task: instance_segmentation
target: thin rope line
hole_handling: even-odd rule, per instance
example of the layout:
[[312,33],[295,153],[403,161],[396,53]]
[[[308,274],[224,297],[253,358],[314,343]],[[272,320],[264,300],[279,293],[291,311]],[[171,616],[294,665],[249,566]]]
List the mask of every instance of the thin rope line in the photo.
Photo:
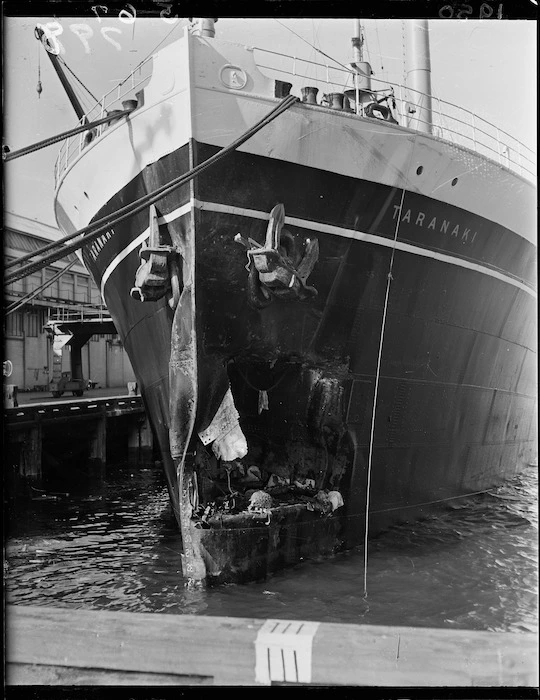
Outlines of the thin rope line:
[[307,40],[303,37],[292,30],[292,29],[275,18],[274,20],[283,27],[292,33],[297,37],[303,41],[316,51],[346,70],[346,71],[351,72],[351,69],[340,62],[334,58],[330,56],[312,44]]
[[376,39],[377,43],[379,58],[381,70],[381,75],[384,81],[386,79],[384,75],[388,72],[384,69],[383,62],[383,57],[382,55],[380,41],[379,36],[379,32],[377,20],[375,20]]
[[400,203],[399,214],[397,218],[392,251],[387,279],[385,298],[382,321],[377,363],[371,425],[368,458],[366,497],[365,526],[364,545],[364,588],[363,593],[364,599],[367,595],[367,576],[369,513],[371,477],[376,410],[383,345],[390,289],[392,278],[392,272],[396,248],[397,238],[405,194],[405,189],[403,189]]
[[284,378],[291,367],[289,366],[284,369],[283,373],[275,383],[265,389],[261,389],[253,385],[239,368],[240,367],[234,367],[240,376],[249,387],[255,391],[259,392],[263,391],[266,392],[270,392],[279,385]]
[[473,496],[487,493],[491,494],[494,488],[472,492],[456,496],[448,497],[431,501],[403,506],[399,506],[373,511],[374,514],[389,512],[398,510],[409,509],[435,504],[447,502],[453,500],[461,499]]
[[166,35],[152,50],[146,57],[139,62],[127,77],[117,84],[116,88],[120,87],[129,80],[136,70],[140,68],[145,61],[155,54],[157,50],[168,38],[179,26],[186,26],[181,24],[183,22],[177,22],[173,27]]
[[68,70],[75,79],[93,99],[96,102],[98,102],[98,98],[94,96],[92,92],[89,89],[78,77],[68,65],[62,57],[59,57],[59,59],[67,70]]
[[[472,496],[486,494],[492,494],[499,487],[472,492],[427,502],[418,503],[373,511],[373,513],[382,513],[399,510],[418,508],[425,506],[448,502],[454,500],[464,499]],[[215,528],[211,526],[212,528],[227,532],[238,533],[257,530],[262,531],[261,525],[253,527],[246,526],[236,527],[225,527]],[[325,516],[330,520],[350,520],[362,517],[362,513],[347,515],[339,515]],[[271,509],[276,511],[281,507],[301,506],[307,504],[295,503],[290,504],[281,504]],[[297,525],[309,524],[313,523],[313,520],[298,520]],[[237,517],[243,513],[239,513],[228,517]],[[307,539],[298,536],[292,539]],[[213,482],[217,486],[221,488],[217,482]],[[227,493],[222,489],[222,493]],[[321,514],[321,519],[325,518]],[[214,515],[210,517],[218,517]]]

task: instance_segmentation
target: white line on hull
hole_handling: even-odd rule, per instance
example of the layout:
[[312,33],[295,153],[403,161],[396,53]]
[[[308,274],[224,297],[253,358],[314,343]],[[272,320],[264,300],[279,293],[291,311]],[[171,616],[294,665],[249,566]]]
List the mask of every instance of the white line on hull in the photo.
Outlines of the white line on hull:
[[[104,293],[105,285],[109,278],[121,261],[125,258],[136,248],[149,238],[151,229],[147,228],[129,244],[121,253],[116,256],[106,269],[101,280],[101,294],[104,299]],[[159,224],[169,223],[179,218],[192,210],[192,203],[188,203],[157,219]]]

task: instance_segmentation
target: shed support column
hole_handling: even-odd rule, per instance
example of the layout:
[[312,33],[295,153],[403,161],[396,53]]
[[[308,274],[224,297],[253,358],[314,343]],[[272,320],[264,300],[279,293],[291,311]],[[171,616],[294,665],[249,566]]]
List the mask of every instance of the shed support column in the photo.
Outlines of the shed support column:
[[152,461],[153,447],[153,436],[150,424],[148,418],[146,416],[138,418],[130,423],[130,427],[128,435],[128,462],[133,465],[141,463],[148,463]]
[[106,440],[107,432],[106,427],[107,419],[105,415],[102,415],[94,426],[94,429],[91,437],[90,454],[90,461],[93,465],[98,467],[106,465]]
[[69,342],[71,350],[71,379],[83,379],[82,354],[82,348],[89,340],[91,336],[88,331],[84,332],[79,330],[72,338]]

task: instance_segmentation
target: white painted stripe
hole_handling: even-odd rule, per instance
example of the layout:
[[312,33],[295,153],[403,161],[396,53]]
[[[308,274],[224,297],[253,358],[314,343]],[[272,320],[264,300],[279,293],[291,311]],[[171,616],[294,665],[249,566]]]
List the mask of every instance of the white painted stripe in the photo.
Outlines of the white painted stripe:
[[[487,275],[514,286],[536,298],[536,292],[527,285],[510,275],[465,259],[402,242],[376,235],[323,223],[306,220],[294,217],[286,216],[285,223],[302,228],[367,242],[390,248],[394,247],[398,250],[447,263]],[[159,218],[159,223],[169,223],[190,211],[192,207],[202,210],[244,216],[261,220],[268,220],[268,213],[261,211],[193,199],[191,202]],[[149,237],[149,227],[133,241],[117,256],[113,259],[105,271],[101,284],[101,292],[103,297],[105,284],[116,267],[131,251]]]
[[[442,253],[410,244],[396,241],[376,235],[323,223],[305,220],[294,217],[285,216],[285,223],[299,227],[363,241],[390,248],[395,248],[402,251],[448,263],[485,274],[518,287],[536,298],[536,293],[527,285],[510,275],[465,259]],[[193,200],[196,207],[202,210],[239,215],[268,221],[268,213],[254,210],[227,205]]]
[[[124,258],[128,256],[130,252],[142,244],[142,242],[149,238],[150,232],[150,227],[149,227],[138,236],[120,253],[113,259],[106,269],[102,277],[101,284],[101,294],[104,300],[104,291],[105,285],[112,273]],[[158,218],[158,224],[169,223],[192,210],[192,203],[188,203]]]
[[127,255],[149,237],[149,228],[148,228],[136,238],[119,254],[111,262],[104,272],[101,282],[101,294],[104,300],[104,291],[105,285],[114,270]]
[[256,661],[255,666],[255,682],[269,686],[272,681],[310,683],[312,678],[312,644],[320,623],[312,622],[281,620],[268,619],[260,629],[255,640]]

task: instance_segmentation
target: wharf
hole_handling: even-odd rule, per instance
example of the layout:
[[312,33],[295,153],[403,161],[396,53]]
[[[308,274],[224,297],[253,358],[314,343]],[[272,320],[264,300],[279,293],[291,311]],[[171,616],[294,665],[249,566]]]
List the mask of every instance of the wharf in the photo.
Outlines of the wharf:
[[[4,430],[8,459],[8,469],[14,491],[19,492],[18,484],[40,487],[46,474],[45,452],[50,456],[51,445],[58,447],[59,452],[70,440],[86,447],[87,460],[94,466],[106,465],[108,452],[120,441],[125,440],[125,451],[128,461],[135,463],[151,459],[153,452],[153,436],[141,396],[126,392],[124,386],[114,389],[91,389],[85,392],[84,397],[66,397],[54,398],[45,392],[24,392],[19,395],[17,407],[4,407]],[[62,459],[60,454],[52,457],[57,462]]]
[[121,612],[9,605],[6,610],[6,685],[315,685],[419,687],[448,686],[504,686],[533,688],[538,686],[537,635],[461,630],[379,626],[299,621]]
[[[59,403],[79,401],[82,399],[71,396],[71,392],[67,392],[64,396],[57,398],[52,397],[51,391],[26,391],[17,393],[18,407],[33,406],[45,403]],[[123,396],[127,396],[128,394],[126,386],[116,387],[96,388],[85,390],[83,399],[109,398]]]
[[112,389],[90,390],[86,393],[85,398],[67,396],[58,398],[53,398],[41,392],[29,392],[19,395],[18,406],[11,408],[4,408],[4,415],[6,427],[11,430],[25,425],[55,421],[78,420],[92,417],[99,413],[111,416],[118,416],[133,413],[144,414],[144,408],[141,396],[127,395],[123,388],[116,391]]

